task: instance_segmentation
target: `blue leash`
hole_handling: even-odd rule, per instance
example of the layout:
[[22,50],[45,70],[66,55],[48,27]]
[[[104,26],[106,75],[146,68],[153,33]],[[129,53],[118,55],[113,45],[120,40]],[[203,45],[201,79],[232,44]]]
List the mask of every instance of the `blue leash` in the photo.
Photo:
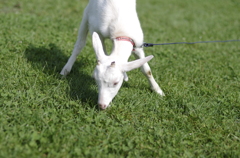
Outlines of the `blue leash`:
[[153,47],[155,45],[166,45],[181,44],[190,44],[205,43],[217,43],[222,42],[220,43],[231,42],[240,42],[240,40],[227,40],[223,41],[205,41],[191,42],[181,42],[167,43],[154,44],[152,43],[145,43],[141,46],[146,47]]

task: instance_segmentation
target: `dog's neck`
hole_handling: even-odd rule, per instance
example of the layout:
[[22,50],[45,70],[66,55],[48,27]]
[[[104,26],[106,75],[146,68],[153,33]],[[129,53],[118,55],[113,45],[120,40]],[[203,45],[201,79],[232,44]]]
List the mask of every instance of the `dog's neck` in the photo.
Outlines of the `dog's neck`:
[[134,45],[134,41],[130,38],[126,37],[119,37],[115,39],[114,40],[114,45],[113,50],[110,56],[113,58],[115,58],[117,60],[121,60],[122,63],[127,62],[131,54],[135,44]]

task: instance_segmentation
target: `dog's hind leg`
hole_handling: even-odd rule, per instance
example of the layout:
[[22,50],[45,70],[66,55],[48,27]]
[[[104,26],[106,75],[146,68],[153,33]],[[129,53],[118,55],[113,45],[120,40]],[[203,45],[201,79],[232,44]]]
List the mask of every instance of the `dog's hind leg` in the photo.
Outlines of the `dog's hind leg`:
[[[149,67],[148,63],[145,63],[142,67],[141,65],[141,70],[145,76],[146,76],[148,80],[152,90],[156,92],[162,96],[164,96],[164,93],[163,92],[155,80],[152,74],[150,66]],[[134,55],[137,58],[144,58],[145,56],[143,49],[144,48],[135,48]]]
[[85,46],[86,42],[87,34],[88,34],[88,30],[87,17],[85,16],[83,16],[82,22],[81,22],[78,34],[78,37],[73,50],[71,55],[66,64],[63,68],[61,72],[59,73],[62,75],[66,76],[71,70],[74,63],[75,62],[78,55],[81,51],[84,46]]

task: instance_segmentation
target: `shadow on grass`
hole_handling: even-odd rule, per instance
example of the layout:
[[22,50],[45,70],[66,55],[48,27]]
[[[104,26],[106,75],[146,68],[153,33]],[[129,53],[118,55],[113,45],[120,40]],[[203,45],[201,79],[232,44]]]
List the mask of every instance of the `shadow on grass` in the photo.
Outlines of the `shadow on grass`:
[[[30,63],[31,63],[33,67],[42,71],[46,74],[51,75],[58,76],[60,80],[62,77],[59,73],[68,60],[69,56],[64,55],[62,51],[54,44],[50,44],[47,46],[35,46],[31,44],[26,48],[25,52],[25,56]],[[97,109],[97,91],[93,89],[91,85],[95,85],[95,83],[94,79],[83,71],[80,70],[83,70],[85,65],[84,60],[79,60],[81,61],[76,61],[71,72],[66,78],[69,84],[70,89],[70,93],[67,89],[65,93],[69,93],[70,97],[75,100],[79,100],[83,103],[87,103],[88,105],[90,102],[90,106]]]

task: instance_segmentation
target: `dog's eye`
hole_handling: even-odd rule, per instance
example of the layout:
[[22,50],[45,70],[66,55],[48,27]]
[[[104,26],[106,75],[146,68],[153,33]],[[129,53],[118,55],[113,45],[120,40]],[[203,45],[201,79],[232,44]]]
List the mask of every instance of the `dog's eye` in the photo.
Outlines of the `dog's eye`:
[[114,86],[116,86],[118,83],[119,82],[114,82]]

